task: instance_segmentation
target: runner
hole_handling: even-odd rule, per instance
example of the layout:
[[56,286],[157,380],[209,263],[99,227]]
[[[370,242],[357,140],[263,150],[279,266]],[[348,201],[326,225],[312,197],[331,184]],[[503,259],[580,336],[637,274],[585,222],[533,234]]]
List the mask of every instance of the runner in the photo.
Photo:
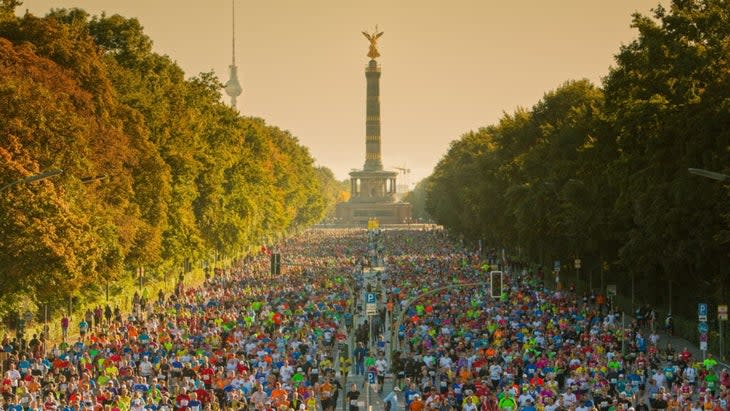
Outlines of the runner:
[[[369,248],[365,230],[310,230],[275,247],[285,263],[281,275],[270,275],[269,254],[274,247],[263,247],[262,253],[208,278],[202,286],[193,288],[180,281],[175,293],[150,299],[142,292],[132,313],[122,313],[119,307],[104,309],[104,321],[79,319],[79,328],[85,335],[50,345],[46,355],[34,344],[24,344],[7,336],[2,343],[8,366],[0,387],[3,409],[181,409],[302,409],[310,411],[336,408],[341,389],[334,370],[347,371],[345,350],[350,350],[355,377],[364,378],[366,368],[377,371],[378,387],[388,393],[386,404],[394,408],[424,409],[557,411],[563,409],[612,411],[619,408],[726,409],[730,378],[710,355],[704,362],[695,362],[688,351],[658,350],[661,341],[635,323],[622,330],[619,314],[590,299],[543,287],[538,274],[507,271],[501,296],[492,298],[480,256],[450,242],[443,230],[389,230],[374,238],[377,247]],[[366,285],[356,276],[366,264],[375,266],[384,261],[386,272],[380,279],[383,315],[378,316],[385,333],[374,341],[373,353],[367,347],[371,336],[358,317]],[[361,339],[354,348],[338,341]],[[392,383],[402,384],[390,390],[382,388]]]

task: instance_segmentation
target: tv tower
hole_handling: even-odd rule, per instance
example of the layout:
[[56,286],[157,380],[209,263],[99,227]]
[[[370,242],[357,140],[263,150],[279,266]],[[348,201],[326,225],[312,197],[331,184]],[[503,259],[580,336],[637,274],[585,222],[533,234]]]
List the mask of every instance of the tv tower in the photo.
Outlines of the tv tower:
[[236,98],[242,94],[242,88],[239,82],[238,77],[237,68],[235,60],[235,0],[232,0],[232,62],[229,68],[229,80],[225,83],[224,88],[225,92],[231,99],[231,106],[236,109],[237,106]]

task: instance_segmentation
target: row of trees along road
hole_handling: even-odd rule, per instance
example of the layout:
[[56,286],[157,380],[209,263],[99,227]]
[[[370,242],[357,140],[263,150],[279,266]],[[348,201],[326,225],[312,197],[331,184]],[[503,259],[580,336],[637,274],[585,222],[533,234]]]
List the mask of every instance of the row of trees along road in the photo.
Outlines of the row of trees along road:
[[525,260],[545,262],[549,272],[553,260],[562,260],[572,267],[573,258],[582,258],[584,278],[589,272],[597,282],[600,269],[606,269],[606,283],[619,284],[619,292],[629,296],[633,278],[637,300],[667,307],[672,286],[674,309],[689,318],[695,316],[697,303],[727,304],[730,281],[730,204],[726,185],[687,173],[690,167],[730,172],[730,2],[718,0],[673,0],[668,9],[658,6],[652,16],[634,15],[633,22],[639,37],[621,48],[600,87],[585,80],[569,81],[549,92],[530,109],[520,109],[493,124],[466,134],[453,143],[426,182],[426,208],[434,220],[470,241],[481,239],[492,245],[520,251]]
[[[187,79],[171,58],[152,52],[152,43],[136,19],[104,15],[92,17],[82,10],[54,10],[43,19],[29,14],[15,17],[16,0],[1,0],[0,11],[0,185],[50,169],[62,169],[64,174],[31,184],[19,184],[1,193],[0,209],[0,316],[7,317],[28,301],[49,303],[51,307],[62,307],[70,295],[83,300],[103,293],[105,282],[129,283],[136,267],[144,267],[147,277],[176,276],[182,266],[211,258],[213,252],[230,256],[246,251],[265,240],[316,222],[334,205],[338,184],[329,170],[315,167],[308,151],[290,133],[265,124],[261,119],[243,117],[220,101],[221,83],[211,72]],[[82,178],[102,175],[109,177],[84,184]]]

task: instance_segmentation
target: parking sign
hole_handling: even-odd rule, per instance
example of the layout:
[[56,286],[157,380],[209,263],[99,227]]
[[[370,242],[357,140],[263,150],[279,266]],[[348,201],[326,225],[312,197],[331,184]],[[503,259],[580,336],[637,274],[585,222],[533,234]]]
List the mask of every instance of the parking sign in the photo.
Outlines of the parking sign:
[[702,322],[707,321],[708,309],[708,305],[705,303],[699,303],[698,306],[698,320]]
[[374,293],[367,293],[367,297],[366,302],[371,304],[376,302],[376,298]]

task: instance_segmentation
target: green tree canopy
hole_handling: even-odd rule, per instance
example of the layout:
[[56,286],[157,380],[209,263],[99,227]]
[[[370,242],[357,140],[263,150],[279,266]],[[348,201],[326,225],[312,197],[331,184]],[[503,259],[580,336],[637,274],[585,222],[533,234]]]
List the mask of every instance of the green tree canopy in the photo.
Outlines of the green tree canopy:
[[[726,301],[730,259],[729,238],[730,205],[727,188],[717,182],[688,174],[689,167],[730,172],[730,112],[730,2],[719,0],[673,0],[668,9],[658,6],[651,17],[636,14],[632,21],[639,38],[622,47],[600,89],[586,81],[571,81],[548,93],[530,109],[504,115],[498,123],[466,134],[453,143],[428,180],[426,207],[435,220],[471,242],[481,238],[493,246],[506,247],[532,261],[583,259],[584,272],[600,272],[608,261],[613,283],[628,284],[635,279],[638,298],[655,303],[667,302],[668,281],[691,295],[705,295],[709,302]],[[682,299],[682,309],[689,313],[694,310],[692,301]]]

